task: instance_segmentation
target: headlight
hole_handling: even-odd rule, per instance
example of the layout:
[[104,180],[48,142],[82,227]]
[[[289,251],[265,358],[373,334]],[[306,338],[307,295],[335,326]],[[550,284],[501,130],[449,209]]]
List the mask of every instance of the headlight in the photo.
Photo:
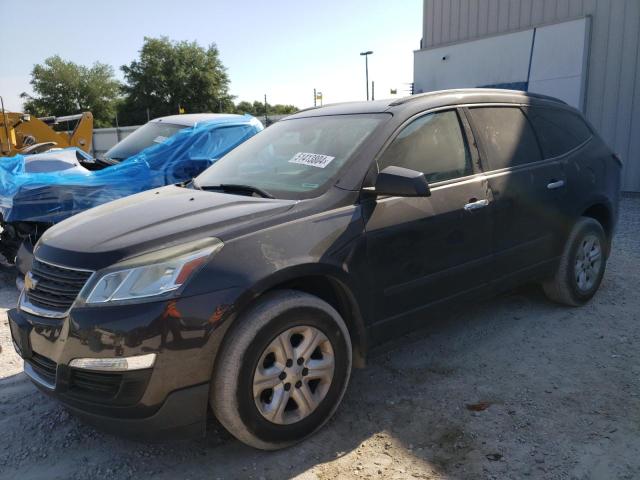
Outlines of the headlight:
[[210,256],[218,252],[224,245],[221,240],[214,238],[204,240],[147,254],[116,265],[110,271],[103,273],[93,285],[84,302],[92,304],[143,298],[161,295],[179,288],[197,270],[206,263]]

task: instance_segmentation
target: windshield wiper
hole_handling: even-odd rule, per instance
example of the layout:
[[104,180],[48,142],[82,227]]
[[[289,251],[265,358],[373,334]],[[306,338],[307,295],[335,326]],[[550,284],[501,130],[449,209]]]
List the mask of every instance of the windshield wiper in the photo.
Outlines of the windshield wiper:
[[272,199],[275,198],[272,194],[260,188],[254,186],[241,184],[231,184],[209,185],[199,185],[194,182],[194,186],[198,189],[207,191],[214,190],[220,190],[226,193],[227,192],[231,193],[236,192],[245,192],[254,193],[264,198],[268,198]]

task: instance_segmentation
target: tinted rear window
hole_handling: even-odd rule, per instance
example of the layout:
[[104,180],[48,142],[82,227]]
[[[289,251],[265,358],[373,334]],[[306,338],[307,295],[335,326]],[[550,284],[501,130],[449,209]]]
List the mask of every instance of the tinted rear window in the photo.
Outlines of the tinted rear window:
[[490,170],[494,170],[521,165],[541,160],[541,153],[532,128],[521,110],[517,107],[477,107],[469,110],[477,133],[484,148]]
[[572,112],[555,108],[545,108],[533,107],[526,110],[528,116],[538,136],[543,152],[545,158],[555,157],[563,154],[573,149],[587,140],[592,135],[590,130],[582,118]]

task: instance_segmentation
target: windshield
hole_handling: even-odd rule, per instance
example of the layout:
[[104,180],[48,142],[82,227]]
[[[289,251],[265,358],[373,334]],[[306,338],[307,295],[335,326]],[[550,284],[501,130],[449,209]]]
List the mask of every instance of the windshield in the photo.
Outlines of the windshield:
[[230,152],[196,178],[196,186],[200,188],[212,187],[220,185],[246,185],[260,189],[278,198],[300,199],[315,196],[314,191],[322,189],[336,176],[339,170],[380,123],[388,117],[383,114],[369,114],[365,115],[341,115],[303,118],[287,120],[276,123]]
[[136,154],[148,147],[157,143],[162,143],[179,131],[187,127],[182,125],[171,124],[153,121],[146,124],[136,130],[105,153],[106,158],[120,161]]

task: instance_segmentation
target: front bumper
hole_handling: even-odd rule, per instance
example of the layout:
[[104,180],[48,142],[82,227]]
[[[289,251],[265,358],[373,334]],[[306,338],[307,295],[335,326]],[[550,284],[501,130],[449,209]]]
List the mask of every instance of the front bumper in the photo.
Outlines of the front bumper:
[[[25,372],[39,388],[94,425],[115,433],[156,438],[160,432],[175,436],[192,435],[204,432],[213,362],[226,327],[225,318],[232,313],[238,289],[229,289],[201,295],[149,303],[93,307],[73,308],[65,318],[43,318],[18,309],[9,310],[9,319],[14,345],[25,361]],[[115,372],[95,371],[68,367],[73,358],[106,358],[134,356],[156,352],[155,365],[150,369]]]
[[128,418],[120,418],[111,414],[101,414],[63,402],[70,411],[87,423],[92,425],[101,430],[111,434],[129,437],[140,440],[153,441],[167,439],[173,440],[197,437],[205,434],[207,414],[207,404],[209,396],[209,383],[207,383],[171,392],[161,406],[148,416]]

